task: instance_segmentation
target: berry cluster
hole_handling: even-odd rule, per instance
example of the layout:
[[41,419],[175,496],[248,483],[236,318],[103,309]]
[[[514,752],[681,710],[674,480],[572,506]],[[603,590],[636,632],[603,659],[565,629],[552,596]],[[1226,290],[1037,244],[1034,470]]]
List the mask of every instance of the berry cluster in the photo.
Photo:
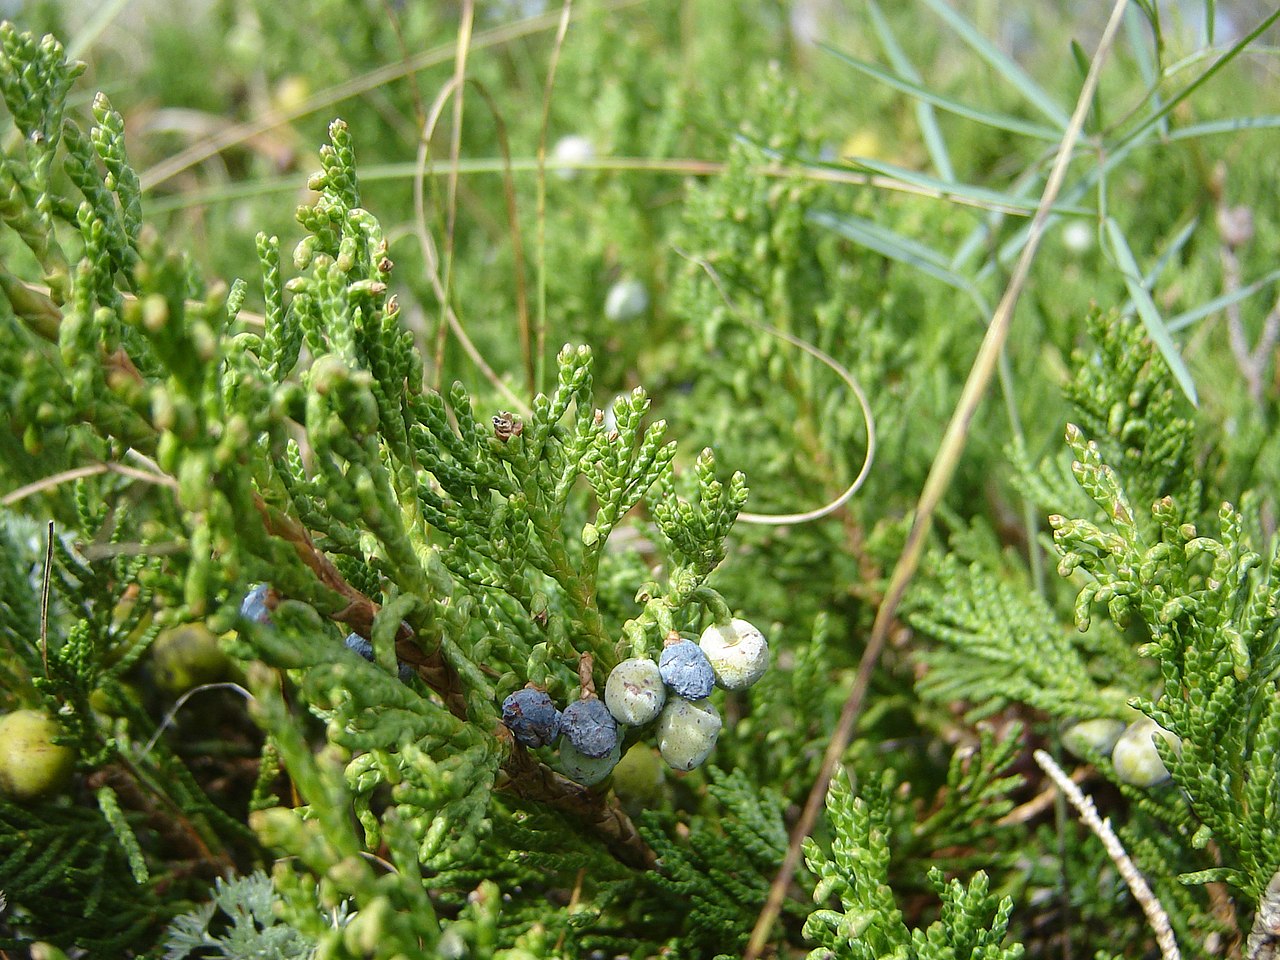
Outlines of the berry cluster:
[[1123,720],[1104,718],[1083,721],[1073,725],[1063,733],[1063,745],[1072,754],[1082,759],[1089,759],[1091,755],[1109,753],[1116,776],[1122,782],[1142,788],[1151,788],[1162,784],[1170,779],[1170,775],[1157,750],[1154,739],[1158,734],[1177,751],[1180,747],[1180,741],[1174,734],[1162,728],[1149,718],[1142,716],[1126,726]]
[[734,691],[751,686],[763,675],[769,664],[769,649],[763,634],[746,620],[735,619],[726,625],[713,625],[703,632],[699,642],[672,636],[657,662],[640,656],[617,663],[607,679],[603,702],[589,689],[561,712],[545,692],[531,685],[508,696],[503,704],[503,721],[518,741],[528,747],[550,746],[559,736],[560,767],[565,776],[590,787],[607,777],[621,757],[621,727],[641,727],[656,720],[658,747],[663,759],[675,770],[690,771],[704,762],[716,744],[723,722],[708,698],[715,686]]

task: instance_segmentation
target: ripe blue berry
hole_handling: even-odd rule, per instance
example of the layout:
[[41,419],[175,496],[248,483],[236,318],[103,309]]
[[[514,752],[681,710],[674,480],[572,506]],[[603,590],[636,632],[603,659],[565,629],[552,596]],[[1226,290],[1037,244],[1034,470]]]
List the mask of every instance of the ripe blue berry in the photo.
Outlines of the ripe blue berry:
[[618,744],[618,725],[604,703],[593,695],[569,704],[562,715],[561,731],[577,751],[589,758],[603,758],[609,756]]
[[709,696],[715,684],[715,674],[711,664],[699,646],[691,640],[682,640],[664,648],[659,663],[660,674],[664,682],[679,696],[687,700],[700,700]]
[[611,672],[606,683],[605,702],[610,712],[619,723],[638,726],[648,723],[657,717],[665,703],[666,695],[658,665],[646,658],[633,658],[620,662]]
[[[375,656],[372,644],[369,640],[355,633],[351,633],[346,637],[344,642],[346,647],[356,653],[368,662],[375,662]],[[405,683],[410,683],[414,675],[413,669],[406,663],[398,662],[398,678]]]
[[258,584],[253,587],[243,600],[240,609],[241,616],[251,621],[261,624],[270,623],[270,611],[267,605],[267,595],[270,588],[268,584]]
[[374,662],[374,652],[372,644],[369,640],[355,633],[351,633],[346,637],[344,642],[346,647],[367,661]]
[[510,694],[502,704],[502,721],[512,732],[518,742],[528,747],[535,748],[545,746],[553,742],[561,731],[562,715],[546,692],[532,687],[527,687]]

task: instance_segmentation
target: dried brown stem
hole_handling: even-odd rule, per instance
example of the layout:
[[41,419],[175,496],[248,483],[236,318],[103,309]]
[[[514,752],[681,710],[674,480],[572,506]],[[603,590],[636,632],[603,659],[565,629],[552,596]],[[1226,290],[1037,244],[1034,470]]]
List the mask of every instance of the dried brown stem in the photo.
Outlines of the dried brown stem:
[[[290,543],[299,557],[313,572],[320,581],[348,601],[345,607],[330,616],[334,620],[345,624],[364,637],[370,636],[379,605],[350,585],[325,554],[316,548],[308,531],[295,519],[268,506],[259,496],[255,495],[255,502],[268,533]],[[468,717],[461,679],[439,650],[426,651],[416,642],[412,631],[402,623],[396,637],[396,654],[399,659],[413,667],[428,686],[439,694],[452,714],[466,721]]]
[[644,841],[614,795],[579,785],[557,774],[539,762],[516,742],[505,726],[499,726],[497,736],[508,748],[507,757],[502,766],[503,778],[497,786],[525,800],[543,803],[576,820],[601,838],[613,856],[628,866],[647,870],[656,867],[656,856]]
[[1007,287],[993,315],[920,496],[912,526],[875,619],[851,689],[825,753],[820,773],[812,787],[799,819],[791,832],[787,851],[756,922],[744,954],[745,960],[757,960],[764,950],[801,858],[803,840],[812,832],[832,778],[851,739],[871,679],[895,619],[898,606],[917,567],[931,526],[932,517],[956,470],[972,423],[996,369],[1020,298],[1056,200],[1098,84],[1102,63],[1116,36],[1127,0],[1116,0],[1055,157],[1025,243]]

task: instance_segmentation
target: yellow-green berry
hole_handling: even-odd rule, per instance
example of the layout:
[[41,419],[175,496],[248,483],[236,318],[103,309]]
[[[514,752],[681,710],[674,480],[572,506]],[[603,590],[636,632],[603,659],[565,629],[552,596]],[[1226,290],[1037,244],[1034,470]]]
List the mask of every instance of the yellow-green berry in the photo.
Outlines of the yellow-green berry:
[[1174,734],[1158,726],[1153,720],[1144,717],[1130,725],[1118,739],[1112,751],[1112,762],[1118,779],[1133,786],[1148,788],[1156,786],[1170,780],[1170,775],[1157,751],[1154,739],[1157,734],[1176,749],[1180,748],[1180,741]]
[[1077,758],[1087,760],[1096,755],[1105,755],[1111,752],[1125,728],[1125,722],[1108,718],[1096,718],[1072,724],[1062,735],[1062,742],[1065,749]]
[[189,623],[163,632],[156,638],[151,651],[153,673],[156,685],[171,693],[181,693],[199,685],[226,680],[233,670],[232,661],[222,649],[216,636],[203,623]]
[[559,764],[561,772],[570,779],[584,786],[593,786],[606,778],[613,770],[618,763],[621,756],[621,743],[615,739],[612,749],[602,757],[589,757],[577,749],[567,738],[562,738],[559,749]]
[[618,722],[634,726],[647,724],[658,716],[666,700],[666,691],[658,665],[648,658],[632,658],[621,662],[612,670],[607,680],[604,701],[609,711]]
[[74,753],[71,748],[54,743],[54,739],[61,731],[55,720],[42,711],[25,709],[11,712],[0,717],[0,792],[19,801],[32,800],[58,790],[68,781],[74,765]]
[[659,750],[663,758],[674,770],[689,771],[702,764],[714,748],[723,723],[715,707],[707,700],[691,701],[671,697],[659,718],[657,730]]

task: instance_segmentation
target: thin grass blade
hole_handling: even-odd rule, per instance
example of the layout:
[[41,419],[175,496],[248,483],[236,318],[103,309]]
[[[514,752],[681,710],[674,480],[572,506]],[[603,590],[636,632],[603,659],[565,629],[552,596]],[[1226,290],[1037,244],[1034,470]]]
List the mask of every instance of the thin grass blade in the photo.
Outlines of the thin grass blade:
[[1142,281],[1142,276],[1132,252],[1121,230],[1113,219],[1108,218],[1105,222],[1108,241],[1131,297],[1150,337],[1168,364],[1177,382],[1193,406],[1199,406],[1194,382],[1163,318]]
[[1049,142],[1057,142],[1060,138],[1060,132],[1052,128],[1007,115],[974,107],[949,98],[857,58],[823,44],[822,48],[865,75],[901,92],[952,113],[995,128]]
[[[953,196],[969,201],[969,205],[989,208],[1007,213],[1033,213],[1039,204],[1037,200],[964,183],[950,182],[919,172],[881,161],[854,156],[849,162],[868,172],[899,180],[912,185],[937,191],[944,199]],[[1092,211],[1080,207],[1054,206],[1053,211],[1059,215],[1092,216]]]
[[931,9],[953,29],[959,38],[1018,91],[1021,95],[1056,127],[1060,135],[1069,123],[1069,113],[1059,104],[1014,61],[985,37],[967,20],[943,0],[922,0]]
[[1123,148],[1143,136],[1147,130],[1160,122],[1183,101],[1187,99],[1248,47],[1274,23],[1280,18],[1280,7],[1265,18],[1251,31],[1229,49],[1209,67],[1164,104],[1159,110],[1155,111],[1117,144],[1112,150]]
[[[932,105],[919,100],[916,105],[916,115],[925,145],[931,160],[941,179],[951,182],[956,178],[945,141],[937,122]],[[866,0],[873,26],[894,70],[902,77],[914,83],[921,83],[922,79],[898,43],[890,25],[875,0]]]
[[810,222],[828,229],[885,257],[910,266],[931,277],[969,295],[986,315],[985,300],[972,281],[950,270],[947,264],[948,258],[939,252],[866,219],[849,215],[839,215],[824,211],[809,213],[806,219]]
[[1164,138],[1164,142],[1169,142],[1194,139],[1207,136],[1261,129],[1272,129],[1280,127],[1280,115],[1271,114],[1248,117],[1240,117],[1200,123],[1173,130]]
[[1213,299],[1168,319],[1166,325],[1170,332],[1177,332],[1235,303],[1245,300],[1261,290],[1280,280],[1280,269],[1277,269],[1241,288]]

